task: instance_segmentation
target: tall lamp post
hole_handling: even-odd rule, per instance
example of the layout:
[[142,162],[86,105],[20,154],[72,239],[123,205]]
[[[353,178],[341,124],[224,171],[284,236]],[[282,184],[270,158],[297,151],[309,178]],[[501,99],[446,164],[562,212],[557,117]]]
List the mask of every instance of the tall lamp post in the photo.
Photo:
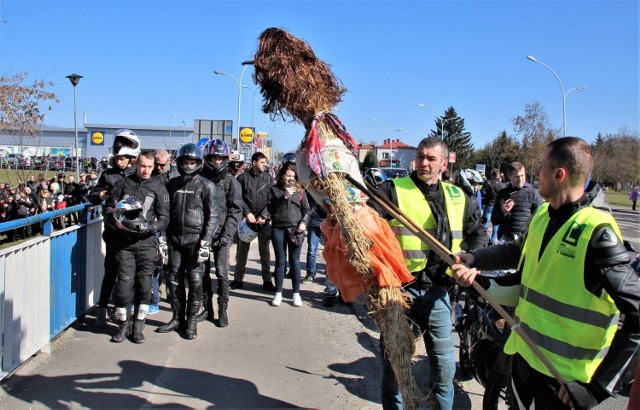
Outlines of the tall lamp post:
[[79,167],[78,136],[77,121],[76,98],[76,87],[80,80],[83,76],[76,74],[72,74],[65,77],[70,80],[70,81],[73,86],[74,94],[74,120],[75,140],[76,176],[76,180],[80,181],[79,172]]
[[[374,117],[373,121],[382,123],[387,129],[389,134],[390,140],[390,167],[393,168],[393,141],[392,132],[388,124],[375,118]],[[403,128],[399,128],[394,131],[395,132],[399,132],[403,130]]]
[[170,116],[170,126],[169,141],[169,145],[168,149],[170,157],[171,159],[171,154],[172,136],[172,122],[175,117],[175,113]]
[[216,70],[214,70],[214,74],[228,77],[234,80],[238,88],[238,100],[237,115],[236,134],[237,142],[236,149],[240,152],[240,130],[241,108],[241,99],[242,83],[242,79],[246,70],[249,65],[253,64],[253,61],[242,61],[243,68],[239,80],[233,76],[229,74]]
[[185,144],[186,136],[186,130],[187,124],[186,126],[186,121],[183,120],[182,122],[183,126],[183,142],[182,140],[183,145]]
[[444,123],[450,119],[448,118],[446,119],[442,116],[440,116],[439,112],[434,108],[428,105],[420,103],[418,103],[417,106],[423,108],[427,108],[434,112],[438,118],[441,118],[441,139],[444,139]]
[[[560,85],[562,94],[563,108],[563,135],[565,138],[567,134],[566,131],[566,97],[573,89],[566,93],[565,93],[563,84],[558,76],[549,66],[542,62],[538,60],[533,56],[530,55],[526,58],[531,61],[539,64],[543,66],[549,70],[555,77]],[[578,89],[579,87],[575,88]]]
[[[566,108],[566,101],[567,97],[571,92],[581,90],[583,90],[587,88],[584,86],[579,86],[569,89],[564,95],[563,100],[563,104]],[[565,114],[565,119],[566,117],[566,112]],[[565,122],[566,124],[566,119]]]
[[243,84],[242,83],[242,88],[248,89],[248,90],[252,91],[252,109],[251,126],[254,132],[254,137],[252,143],[253,148],[252,153],[253,154],[255,150],[255,142],[256,136],[254,124],[255,104],[255,95],[259,88],[257,87],[253,89]]

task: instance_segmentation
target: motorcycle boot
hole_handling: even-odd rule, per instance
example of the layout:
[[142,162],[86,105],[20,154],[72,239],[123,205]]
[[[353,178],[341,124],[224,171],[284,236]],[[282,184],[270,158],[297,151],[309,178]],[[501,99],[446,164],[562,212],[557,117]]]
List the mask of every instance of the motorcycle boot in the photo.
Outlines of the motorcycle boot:
[[202,310],[197,316],[197,322],[202,322],[208,319],[212,321],[214,320],[213,302],[212,297],[208,296],[203,297],[202,306]]
[[175,330],[180,330],[183,326],[185,318],[185,310],[183,306],[181,309],[181,305],[177,298],[172,297],[171,300],[172,317],[170,321],[164,325],[156,329],[156,333],[167,333],[171,332]]
[[118,324],[119,328],[118,332],[111,337],[110,341],[116,343],[120,343],[124,341],[130,333],[131,327],[131,315],[126,307],[117,307],[115,313],[116,323]]
[[148,313],[149,305],[141,304],[138,309],[137,315],[133,324],[133,328],[132,341],[137,344],[141,344],[146,340],[142,332],[144,328],[145,320],[146,316]]
[[190,303],[188,316],[187,319],[187,327],[185,333],[185,338],[189,340],[194,340],[197,336],[197,314],[200,308],[201,303],[198,301],[193,303]]
[[103,308],[99,307],[98,312],[96,317],[95,326],[99,328],[106,328],[107,326],[107,308]]
[[218,322],[218,327],[227,327],[229,324],[227,312],[227,302],[225,301],[219,301],[218,304],[219,311],[218,314],[219,315]]

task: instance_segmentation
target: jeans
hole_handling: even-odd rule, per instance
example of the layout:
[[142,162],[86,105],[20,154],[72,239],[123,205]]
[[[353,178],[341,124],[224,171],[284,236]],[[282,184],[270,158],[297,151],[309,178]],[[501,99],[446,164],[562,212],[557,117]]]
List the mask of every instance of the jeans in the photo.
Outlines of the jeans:
[[332,283],[328,275],[326,275],[325,278],[325,286],[324,293],[328,296],[337,296],[338,292],[338,290],[336,286]]
[[[453,380],[455,373],[454,340],[452,331],[451,314],[451,305],[446,286],[434,286],[429,289],[420,291],[409,287],[407,291],[414,297],[414,304],[412,308],[412,316],[422,332],[430,367],[430,376],[429,380],[430,394],[438,403],[440,409],[452,409],[454,394]],[[391,364],[384,352],[384,335],[381,335],[380,341],[383,363],[382,396],[383,409],[402,409],[402,399]]]
[[321,237],[321,231],[319,227],[308,227],[308,245],[307,249],[306,270],[307,275],[315,276],[317,272],[317,266],[316,262],[318,249]]
[[[272,282],[272,275],[270,269],[270,257],[271,259],[269,243],[271,234],[271,224],[265,224],[258,233],[258,241],[262,278],[263,282]],[[234,281],[242,282],[246,271],[246,266],[249,250],[251,244],[240,240],[238,240],[236,254],[236,264],[234,274]]]
[[150,305],[158,305],[160,300],[159,297],[159,286],[161,279],[161,277],[163,270],[162,266],[159,267],[156,265],[154,272],[151,278],[152,292]]
[[285,263],[286,258],[285,249],[286,246],[289,259],[289,271],[292,275],[293,293],[300,293],[300,287],[301,278],[300,269],[300,265],[301,245],[296,245],[291,242],[286,228],[280,228],[272,227],[272,242],[275,254],[276,292],[282,292],[283,288]]
[[[492,212],[493,208],[493,204],[489,204],[484,207],[483,212],[483,218],[486,222],[483,225],[484,228],[488,228],[491,220]],[[498,225],[492,225],[491,243],[497,243],[498,241],[497,235],[498,231]]]

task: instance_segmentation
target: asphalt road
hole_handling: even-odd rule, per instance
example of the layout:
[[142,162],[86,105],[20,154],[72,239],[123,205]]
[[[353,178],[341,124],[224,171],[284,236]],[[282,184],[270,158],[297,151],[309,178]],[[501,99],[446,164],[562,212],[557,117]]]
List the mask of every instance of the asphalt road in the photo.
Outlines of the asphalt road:
[[[256,244],[251,250],[245,289],[232,291],[229,311],[230,326],[222,329],[209,322],[198,325],[198,339],[190,341],[181,338],[177,333],[159,334],[152,331],[170,319],[169,305],[162,301],[160,313],[148,317],[145,333],[147,341],[140,346],[127,341],[121,344],[109,343],[109,337],[117,330],[114,324],[105,330],[94,328],[91,314],[81,319],[53,342],[51,354],[38,354],[2,383],[0,391],[0,409],[85,408],[143,408],[154,407],[177,408],[273,408],[380,409],[379,389],[381,368],[377,329],[363,305],[355,303],[350,306],[339,304],[331,308],[323,308],[323,274],[314,283],[302,285],[303,306],[297,309],[291,305],[291,281],[285,281],[284,301],[280,307],[270,307],[271,294],[262,290]],[[481,409],[483,388],[476,382],[457,379],[454,409]],[[639,240],[640,213],[614,212],[626,239]],[[419,342],[414,371],[419,384],[426,394],[428,367],[423,344]],[[627,399],[623,397],[606,401],[599,409],[626,409]]]

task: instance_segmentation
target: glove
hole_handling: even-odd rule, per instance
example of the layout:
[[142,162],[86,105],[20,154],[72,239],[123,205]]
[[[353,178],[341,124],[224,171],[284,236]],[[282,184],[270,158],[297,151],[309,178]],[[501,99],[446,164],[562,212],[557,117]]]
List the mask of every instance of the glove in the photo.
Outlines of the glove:
[[219,247],[226,246],[229,244],[229,240],[227,238],[223,237],[221,237],[215,242],[214,242],[212,246],[215,247]]
[[200,247],[198,251],[198,255],[197,262],[199,264],[204,262],[209,259],[209,252],[210,244],[206,241],[200,241]]
[[576,381],[569,381],[564,384],[564,386],[571,399],[573,406],[576,410],[585,410],[594,407],[598,404],[598,400],[593,395],[589,388],[589,384]]
[[159,246],[158,248],[159,254],[163,260],[163,264],[166,264],[168,260],[169,255],[168,254],[168,245],[165,238],[161,235],[159,238]]

